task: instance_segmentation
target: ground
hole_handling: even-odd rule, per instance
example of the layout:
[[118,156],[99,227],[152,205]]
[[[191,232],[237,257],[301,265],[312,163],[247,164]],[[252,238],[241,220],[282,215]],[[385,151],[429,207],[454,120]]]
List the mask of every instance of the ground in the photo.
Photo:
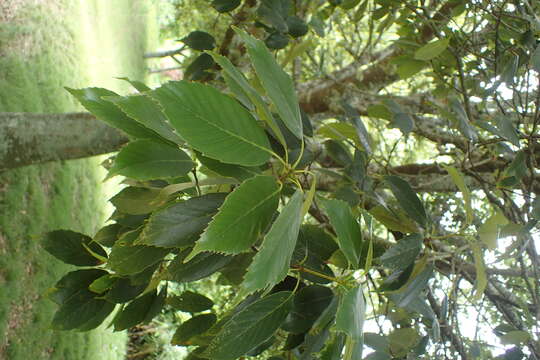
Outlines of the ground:
[[[101,159],[94,158],[33,166],[0,173],[0,295],[0,359],[18,360],[59,359],[71,360],[120,359],[124,358],[126,338],[124,333],[114,334],[104,327],[90,333],[62,332],[53,331],[48,327],[57,305],[45,298],[47,290],[70,268],[47,254],[39,246],[40,233],[59,228],[71,229],[93,235],[106,219],[106,194],[111,189],[102,182],[105,172],[97,167]],[[65,112],[82,110],[62,87],[100,86],[123,92],[128,92],[128,84],[114,78],[125,76],[143,81],[146,65],[141,57],[144,52],[153,48],[157,40],[157,31],[155,18],[156,4],[149,0],[0,0],[0,111],[35,112]]]

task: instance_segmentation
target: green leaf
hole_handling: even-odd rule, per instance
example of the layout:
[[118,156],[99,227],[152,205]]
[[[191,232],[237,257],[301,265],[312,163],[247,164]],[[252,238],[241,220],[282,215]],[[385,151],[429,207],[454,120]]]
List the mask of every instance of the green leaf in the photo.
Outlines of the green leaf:
[[172,125],[187,142],[191,146],[205,155],[223,162],[248,166],[261,165],[269,159],[271,153],[269,141],[263,130],[248,111],[232,98],[207,85],[182,81],[178,82],[169,82],[148,94],[159,101]]
[[535,50],[531,56],[530,62],[533,69],[538,73],[540,73],[540,45],[538,45]]
[[434,59],[440,55],[446,50],[450,43],[450,39],[446,38],[447,39],[441,39],[433,41],[423,46],[415,51],[414,58],[417,60],[428,61]]
[[278,292],[263,298],[249,305],[239,312],[232,316],[230,320],[226,322],[221,330],[212,341],[205,352],[208,357],[215,360],[233,360],[245,354],[259,345],[269,338],[282,324],[291,309],[293,297],[291,292]]
[[216,323],[217,319],[215,314],[209,313],[211,314],[203,314],[195,316],[180,325],[177,329],[172,338],[171,343],[173,345],[177,345],[184,346],[191,345],[190,340],[196,336],[204,333],[212,327]]
[[118,238],[120,230],[123,227],[119,224],[115,223],[113,224],[107,225],[100,229],[96,234],[93,239],[93,241],[98,243],[103,246],[112,247]]
[[518,133],[511,120],[505,115],[499,114],[496,118],[497,123],[497,127],[502,137],[504,138],[514,145],[518,147],[520,146]]
[[322,204],[330,220],[330,221],[336,232],[339,246],[352,267],[356,269],[359,264],[359,257],[362,246],[362,236],[358,222],[353,215],[350,207],[346,202],[335,199],[321,201]]
[[489,250],[493,250],[497,248],[497,242],[501,228],[509,222],[504,215],[500,212],[496,210],[478,229],[478,234],[480,239],[485,245]]
[[183,38],[181,40],[184,44],[192,49],[201,51],[208,50],[212,50],[215,46],[215,38],[207,32],[201,31],[193,31]]
[[272,102],[273,102],[280,117],[286,126],[298,139],[302,139],[303,133],[301,115],[296,93],[292,80],[281,68],[277,63],[274,58],[261,41],[250,36],[242,30],[236,29],[237,34],[241,37],[245,44],[258,77]]
[[245,77],[227,58],[216,53],[210,53],[216,62],[222,67],[224,79],[231,90],[240,99],[245,99],[243,102],[246,107],[250,108],[250,102],[254,105],[258,116],[265,121],[282,145],[286,146],[286,142],[281,131],[267,105],[261,96],[249,83]]
[[262,245],[249,268],[243,283],[243,288],[249,293],[262,289],[270,288],[285,278],[288,272],[292,256],[296,243],[301,223],[303,218],[302,214],[303,196],[301,191],[297,190],[284,207],[267,234],[264,239]]
[[[146,283],[139,284],[135,284],[131,278],[117,278],[117,280],[108,292],[106,293],[104,298],[108,301],[114,303],[125,303],[135,298],[141,294],[146,288],[148,284]],[[146,270],[155,270],[150,267]]]
[[215,272],[221,269],[231,262],[235,258],[231,256],[225,256],[220,254],[204,253],[199,254],[189,261],[184,263],[184,261],[189,252],[189,248],[187,250],[179,254],[170,264],[167,269],[168,274],[171,281],[182,283],[185,282],[191,282],[199,280],[209,276]]
[[369,214],[370,214],[378,221],[390,230],[397,231],[404,233],[410,233],[417,232],[418,228],[416,224],[408,217],[402,212],[391,212],[386,209],[381,205],[377,205],[369,210]]
[[108,265],[112,270],[121,275],[130,275],[139,273],[163,259],[170,251],[169,249],[140,245],[129,245],[115,244],[112,249],[109,258]]
[[166,295],[166,288],[163,288],[158,295],[157,290],[155,290],[144,295],[134,300],[125,307],[115,318],[113,322],[115,332],[116,331],[121,331],[132,327],[140,323],[148,323],[160,312],[165,303]]
[[89,290],[97,294],[101,294],[107,290],[109,290],[115,284],[118,279],[115,275],[107,274],[93,281],[88,287]]
[[418,73],[426,67],[426,62],[419,60],[414,59],[406,56],[398,58],[393,62],[398,66],[396,71],[400,78],[403,80],[410,78]]
[[409,184],[404,180],[396,176],[386,176],[385,180],[400,205],[407,214],[425,229],[427,228],[428,219],[423,204]]
[[103,98],[111,96],[118,97],[118,94],[108,90],[100,88],[72,89],[66,88],[87,110],[101,120],[135,138],[160,139],[155,132],[147,128],[129,117],[116,106]]
[[530,218],[538,220],[540,220],[540,196],[537,195],[533,202],[532,203],[532,208],[530,216]]
[[412,234],[399,240],[397,244],[388,249],[379,259],[380,263],[389,268],[396,270],[403,270],[413,263],[420,252],[423,244],[423,239],[421,235],[417,234]]
[[136,244],[141,245],[148,245],[160,247],[184,247],[193,244],[199,237],[210,221],[213,215],[215,215],[225,199],[225,193],[212,193],[203,196],[191,198],[187,200],[173,204],[163,209],[157,210],[151,215]]
[[213,0],[212,3],[212,7],[217,11],[220,13],[224,13],[229,12],[235,9],[241,4],[241,0]]
[[208,70],[215,66],[215,62],[209,54],[203,53],[198,56],[193,62],[191,62],[184,72],[184,79],[196,81],[204,79],[211,75],[211,73],[205,70]]
[[419,342],[420,338],[417,332],[414,328],[400,328],[395,330],[388,335],[388,340],[390,348],[390,353],[395,357],[403,357]]
[[197,156],[198,159],[204,167],[217,174],[222,176],[236,179],[242,181],[250,178],[261,173],[260,168],[256,167],[246,167],[238,165],[228,164],[206,157],[199,153]]
[[171,125],[157,102],[147,95],[137,95],[133,96],[107,96],[104,99],[115,104],[119,108],[128,116],[158,134],[164,139],[176,144],[183,144],[184,142]]
[[398,307],[406,307],[423,293],[423,291],[432,277],[433,275],[433,266],[428,266],[421,272],[413,278],[409,279],[408,283],[404,289],[398,290],[398,294],[394,297],[392,299]]
[[323,125],[318,129],[317,133],[327,138],[332,139],[339,141],[346,140],[352,140],[353,144],[358,148],[363,148],[362,143],[359,138],[356,128],[352,125],[344,122],[336,122]]
[[530,334],[525,331],[514,330],[500,336],[500,339],[501,343],[506,345],[511,344],[516,345],[523,344],[527,343],[530,339]]
[[171,306],[176,310],[193,313],[208,310],[212,308],[214,304],[212,300],[203,295],[190,291],[186,291],[178,296],[174,296],[167,299],[167,304]]
[[327,287],[316,285],[311,285],[305,287],[298,291],[294,298],[292,311],[289,314],[282,326],[285,331],[297,334],[306,333],[329,305],[334,297],[332,290]]
[[362,289],[359,285],[346,291],[340,298],[336,318],[335,327],[337,331],[341,331],[354,340],[357,341],[361,340],[363,336],[363,328],[365,317],[365,303]]
[[110,274],[102,269],[86,269],[84,270],[78,270],[70,272],[63,276],[56,284],[53,288],[48,291],[48,296],[51,300],[60,305],[67,301],[74,296],[80,291],[87,290],[94,281]]
[[292,16],[288,16],[286,20],[288,29],[288,34],[294,38],[302,37],[302,36],[306,35],[309,30],[308,26],[307,25],[304,21],[304,20],[294,15],[290,15]]
[[288,31],[288,28],[286,20],[289,14],[291,7],[291,0],[263,0],[257,10],[257,14],[260,19],[275,28],[279,31],[285,33]]
[[482,249],[478,243],[471,244],[471,249],[473,253],[474,258],[474,262],[476,273],[475,289],[474,300],[477,301],[481,298],[485,289],[487,285],[487,276],[484,261]]
[[59,330],[73,330],[71,329],[88,330],[93,329],[103,322],[108,315],[113,311],[115,305],[107,301],[96,298],[96,294],[88,290],[89,285],[98,278],[107,274],[104,270],[91,269],[87,270],[80,270],[68,273],[56,285],[50,297],[61,306],[55,314],[51,324],[53,328]]
[[161,190],[157,189],[154,189],[138,187],[126,187],[113,197],[110,200],[117,210],[125,214],[134,215],[141,215],[149,213],[159,206],[159,204],[156,200]]
[[442,166],[448,173],[462,194],[463,198],[465,211],[466,215],[466,224],[471,224],[474,219],[474,214],[471,203],[471,194],[465,181],[463,174],[453,166]]
[[80,266],[93,266],[101,264],[103,262],[91,253],[107,258],[107,254],[103,248],[98,243],[94,242],[89,236],[76,232],[68,230],[57,230],[45,234],[41,243],[42,247],[49,253],[58,259],[68,264]]
[[229,254],[235,254],[249,250],[250,246],[261,236],[269,224],[274,213],[278,206],[280,189],[274,178],[269,176],[257,176],[245,181],[228,196],[218,212],[200,238],[188,259],[203,251],[211,251]]
[[453,114],[451,114],[453,118],[457,121],[458,128],[463,135],[469,140],[473,142],[477,140],[478,136],[476,132],[470,123],[470,120],[468,116],[466,111],[460,101],[455,97],[451,97],[449,101],[450,105],[450,109],[452,110]]
[[383,101],[387,108],[392,114],[392,126],[399,128],[404,135],[406,135],[412,131],[414,127],[414,121],[411,115],[404,110],[397,102],[391,99],[388,99]]
[[149,87],[142,82],[140,81],[130,79],[127,77],[118,77],[117,79],[126,81],[127,82],[131,85],[139,92],[142,93],[151,90]]
[[277,50],[285,48],[289,43],[289,37],[279,32],[273,32],[265,39],[264,43],[268,49],[272,49]]

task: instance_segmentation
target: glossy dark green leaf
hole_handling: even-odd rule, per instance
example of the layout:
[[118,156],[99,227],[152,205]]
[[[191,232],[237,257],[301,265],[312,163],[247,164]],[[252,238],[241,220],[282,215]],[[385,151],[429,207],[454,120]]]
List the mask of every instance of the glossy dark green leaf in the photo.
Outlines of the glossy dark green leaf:
[[167,304],[171,306],[176,310],[193,313],[198,312],[204,311],[212,308],[214,304],[212,300],[205,296],[191,291],[186,291],[178,296],[174,296],[167,299]]
[[[147,95],[135,95],[133,96],[109,96],[105,98],[108,101],[113,103],[125,113],[126,115],[135,120],[147,128],[152,130],[166,140],[176,144],[183,144],[184,142],[171,125],[157,102]],[[151,91],[149,89],[145,91]]]
[[210,221],[213,215],[215,215],[225,199],[225,193],[212,193],[203,196],[191,198],[187,200],[173,204],[163,209],[155,211],[150,217],[137,242],[138,245],[148,245],[160,247],[183,247],[191,245],[197,240]]
[[376,351],[385,352],[387,353],[389,350],[389,346],[387,337],[375,333],[367,332],[365,333],[364,334],[364,343],[371,348]]
[[280,189],[274,177],[266,176],[256,176],[245,181],[227,197],[217,213],[197,242],[190,257],[204,251],[222,252],[228,254],[235,254],[247,251],[250,247],[267,228],[278,205]]
[[217,160],[206,157],[200,153],[196,155],[198,159],[206,168],[215,173],[222,176],[236,179],[240,181],[243,181],[252,177],[260,174],[261,170],[257,167],[248,167],[237,165],[223,163]]
[[298,291],[294,298],[292,311],[289,314],[282,326],[284,330],[292,333],[301,334],[307,332],[312,326],[326,308],[328,307],[334,296],[333,292],[330,288],[318,285],[311,285],[305,287]]
[[274,58],[261,41],[250,36],[245,32],[241,30],[237,30],[237,34],[241,37],[245,44],[249,55],[258,77],[268,96],[272,101],[281,119],[289,130],[300,140],[303,136],[302,122],[300,110],[294,84],[288,74],[279,66]]
[[149,94],[160,102],[171,124],[188,144],[205,155],[223,162],[248,166],[260,165],[266,162],[270,157],[270,144],[263,130],[248,111],[232,98],[207,85],[191,82],[182,81],[178,82],[169,82]]
[[284,279],[289,270],[291,260],[298,236],[299,229],[303,218],[302,214],[303,194],[300,190],[297,190],[284,207],[267,234],[264,239],[261,247],[255,256],[252,263],[249,267],[242,286],[249,293],[262,289],[271,287]]
[[121,275],[131,275],[139,273],[163,259],[170,251],[170,249],[139,245],[129,245],[115,244],[112,249],[109,258],[108,265],[112,270]]
[[309,29],[307,24],[306,24],[304,20],[303,20],[297,16],[293,15],[292,15],[288,17],[287,17],[286,21],[288,28],[288,34],[295,38],[301,37],[307,34]]
[[116,97],[119,95],[109,90],[98,88],[74,89],[66,88],[87,110],[101,120],[135,138],[150,139],[159,139],[156,133],[129,117],[115,105],[102,98],[112,96]]
[[138,284],[134,284],[130,278],[118,278],[109,291],[105,295],[105,299],[110,302],[115,303],[124,303],[129,301],[135,298],[140,295],[144,291],[147,286],[147,283]]
[[188,154],[178,148],[148,140],[138,140],[129,143],[121,149],[114,161],[113,165],[109,171],[109,175],[121,175],[141,181],[179,177],[186,175],[195,165]]
[[186,69],[184,73],[184,79],[196,81],[205,79],[212,74],[206,70],[208,70],[214,67],[215,63],[211,56],[207,53],[203,53],[194,60],[190,64]]
[[212,50],[215,46],[215,38],[207,32],[197,30],[192,32],[185,37],[180,40],[186,45],[192,49],[201,51],[208,50]]
[[223,70],[222,73],[227,84],[230,89],[243,104],[243,105],[252,110],[256,110],[258,116],[264,120],[281,144],[285,144],[286,143],[282,133],[275,120],[266,103],[259,92],[250,84],[242,72],[231,63],[230,60],[225,57],[215,53],[211,53],[215,61],[220,65]]
[[362,289],[359,285],[348,290],[340,296],[335,325],[336,330],[344,333],[355,341],[361,340],[363,336],[363,329],[365,317],[365,303]]
[[330,335],[330,329],[331,325],[329,323],[325,328],[318,332],[310,332],[306,334],[305,340],[303,346],[304,351],[301,355],[300,360],[313,360],[313,354],[318,354],[323,348]]
[[160,312],[165,303],[167,290],[164,287],[159,293],[155,290],[144,295],[134,300],[125,307],[115,318],[113,323],[115,331],[120,331],[134,326],[140,323],[148,323]]
[[98,326],[113,310],[115,305],[107,301],[96,298],[99,296],[88,289],[88,287],[93,281],[107,274],[104,270],[90,269],[88,270],[80,270],[69,273],[65,276],[56,284],[55,288],[50,296],[61,306],[55,314],[51,324],[53,328],[59,330],[70,330],[74,329],[85,330],[89,330]]
[[285,33],[288,31],[287,22],[287,18],[292,5],[290,0],[262,0],[258,9],[257,10],[257,14],[261,20],[267,24],[272,26],[278,30]]
[[110,200],[117,210],[125,214],[134,215],[143,215],[151,212],[160,205],[156,200],[161,190],[157,189],[138,187],[126,187],[113,197]]
[[285,48],[289,43],[289,37],[279,32],[273,32],[266,38],[264,43],[268,49],[272,49],[277,50]]
[[339,246],[352,267],[357,268],[359,264],[359,256],[362,246],[362,236],[359,225],[352,213],[350,206],[346,202],[339,200],[334,199],[330,200],[324,200],[322,204],[336,232]]
[[203,314],[192,317],[188,320],[180,325],[177,329],[171,340],[171,344],[184,346],[191,345],[190,340],[191,339],[196,336],[202,334],[208,330],[216,323],[217,319],[216,314]]
[[420,252],[423,244],[423,237],[419,234],[412,234],[399,240],[397,244],[388,249],[379,259],[380,263],[385,266],[395,270],[403,270],[413,263]]
[[76,232],[68,230],[55,230],[44,235],[41,244],[46,251],[58,259],[68,264],[80,266],[93,266],[101,264],[103,262],[94,255],[104,258],[107,258],[107,253],[98,243],[94,242],[89,236]]
[[209,276],[224,267],[234,259],[234,257],[204,252],[197,255],[189,261],[184,263],[184,261],[190,250],[188,249],[181,253],[172,261],[167,269],[171,281],[182,283],[185,282],[190,282],[202,279]]
[[86,290],[94,281],[104,276],[110,275],[109,273],[100,269],[86,269],[84,270],[78,270],[70,272],[63,276],[48,293],[48,297],[56,303],[60,305],[68,300],[78,292],[82,290]]
[[212,3],[212,7],[217,11],[220,13],[224,13],[229,12],[235,9],[241,4],[241,0],[213,0]]
[[409,184],[404,180],[396,176],[386,176],[385,181],[398,201],[399,204],[408,215],[424,228],[427,228],[428,220],[423,204]]
[[292,306],[293,293],[287,292],[278,292],[263,298],[249,305],[241,311],[235,314],[229,321],[225,323],[222,329],[212,341],[205,352],[209,358],[217,360],[233,360],[255,348],[269,338],[281,325],[287,316]]
[[115,224],[106,225],[97,232],[93,239],[93,241],[98,243],[103,246],[112,247],[118,238],[120,230],[123,227],[119,224],[115,223]]

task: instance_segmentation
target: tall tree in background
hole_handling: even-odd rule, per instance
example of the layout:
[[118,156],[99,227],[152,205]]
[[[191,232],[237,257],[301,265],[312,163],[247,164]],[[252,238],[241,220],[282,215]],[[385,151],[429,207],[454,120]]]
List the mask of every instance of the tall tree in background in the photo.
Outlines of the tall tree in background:
[[[53,322],[58,329],[89,329],[99,325],[118,303],[123,305],[113,322],[117,331],[150,320],[165,306],[195,314],[178,328],[172,343],[192,347],[191,359],[234,359],[248,355],[279,359],[403,359],[407,358],[488,359],[540,359],[540,259],[536,248],[540,216],[539,143],[540,4],[528,1],[435,1],[350,0],[316,1],[264,0],[197,2],[197,7],[214,11],[218,19],[184,36],[184,77],[192,81],[171,82],[153,90],[134,82],[140,95],[120,96],[102,89],[70,90],[90,112],[133,139],[119,153],[109,172],[128,177],[130,186],[113,198],[115,223],[104,228],[93,238],[67,231],[52,232],[43,239],[47,251],[70,264],[100,267],[72,272],[58,282],[52,296],[61,306]],[[175,294],[175,285],[211,277],[225,289],[231,286],[240,296],[212,312],[212,302],[200,294]],[[183,11],[182,19],[189,22],[190,15]]]

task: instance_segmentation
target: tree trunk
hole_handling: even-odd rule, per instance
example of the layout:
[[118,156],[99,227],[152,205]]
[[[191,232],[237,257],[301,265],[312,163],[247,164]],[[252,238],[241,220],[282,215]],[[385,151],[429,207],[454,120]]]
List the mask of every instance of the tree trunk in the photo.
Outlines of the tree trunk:
[[43,114],[21,113],[0,113],[0,171],[8,169],[42,162],[80,158],[112,152],[118,150],[120,146],[128,141],[127,136],[115,129],[96,119],[92,114],[85,113]]

